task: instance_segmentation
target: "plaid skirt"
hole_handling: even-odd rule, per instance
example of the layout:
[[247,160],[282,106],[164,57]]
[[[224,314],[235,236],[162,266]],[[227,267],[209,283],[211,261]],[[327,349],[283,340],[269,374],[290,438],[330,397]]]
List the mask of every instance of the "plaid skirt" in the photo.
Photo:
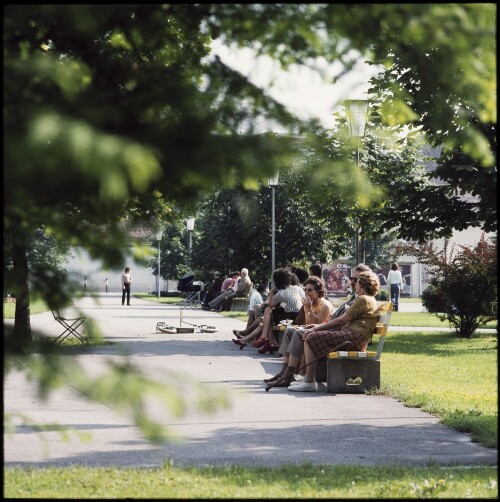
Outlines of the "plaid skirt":
[[369,341],[359,333],[353,330],[345,328],[339,328],[341,329],[333,330],[317,331],[308,335],[306,341],[313,353],[316,359],[318,359],[325,356],[341,343],[348,341],[352,342],[352,347],[346,348],[341,350],[366,351]]

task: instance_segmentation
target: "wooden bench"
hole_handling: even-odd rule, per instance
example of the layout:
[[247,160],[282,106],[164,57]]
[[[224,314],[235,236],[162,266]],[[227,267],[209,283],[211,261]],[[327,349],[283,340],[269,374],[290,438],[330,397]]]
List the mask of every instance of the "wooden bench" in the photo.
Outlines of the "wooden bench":
[[365,393],[370,390],[380,388],[380,359],[388,330],[393,309],[393,304],[390,302],[379,304],[380,316],[374,332],[374,338],[378,336],[378,343],[376,351],[341,351],[331,352],[327,354],[327,392],[334,393]]
[[230,311],[242,311],[247,312],[249,307],[250,298],[252,293],[253,283],[250,284],[250,289],[247,295],[238,295],[231,297],[231,302]]

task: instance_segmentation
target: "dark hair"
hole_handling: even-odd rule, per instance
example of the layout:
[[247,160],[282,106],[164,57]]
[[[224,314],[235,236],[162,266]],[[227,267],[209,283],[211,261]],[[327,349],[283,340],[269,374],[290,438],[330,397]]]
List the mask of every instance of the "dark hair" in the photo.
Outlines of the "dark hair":
[[391,269],[394,270],[398,270],[399,268],[398,264],[395,261],[393,264],[392,262]]
[[283,268],[279,268],[274,271],[273,276],[273,281],[276,289],[283,289],[287,288],[290,284],[290,272],[287,270]]
[[320,264],[311,264],[309,268],[310,275],[314,276],[321,277],[322,268]]
[[319,277],[315,276],[311,276],[304,282],[304,286],[308,285],[306,284],[311,284],[318,293],[319,297],[324,297],[325,295],[325,289],[323,280]]
[[260,293],[265,292],[266,288],[267,287],[263,284],[258,284],[257,288],[255,289]]
[[304,285],[304,281],[309,277],[309,274],[305,269],[301,268],[296,268],[295,272],[294,272],[298,278],[299,282]]
[[289,263],[290,264],[287,264],[285,268],[289,268],[291,273],[295,273],[296,269],[296,268],[293,264]]

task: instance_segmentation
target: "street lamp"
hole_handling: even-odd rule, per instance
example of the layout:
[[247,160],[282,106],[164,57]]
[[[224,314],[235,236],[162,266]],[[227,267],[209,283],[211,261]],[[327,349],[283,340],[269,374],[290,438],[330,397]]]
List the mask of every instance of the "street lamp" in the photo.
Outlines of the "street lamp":
[[272,266],[271,277],[274,272],[275,268],[275,188],[278,184],[279,178],[279,172],[276,172],[276,174],[268,180],[268,185],[271,186],[272,192],[272,239],[271,237],[272,243],[272,252],[271,250],[272,258],[271,256],[272,262]]
[[192,233],[194,229],[195,219],[194,217],[188,217],[186,220],[186,228],[189,232],[190,239],[189,242],[189,260],[190,270],[192,265],[191,263],[192,259],[191,260],[192,242]]
[[[357,172],[359,176],[359,148],[360,140],[359,138],[364,137],[368,113],[368,108],[369,104],[368,100],[346,100],[345,103],[346,113],[350,136],[357,138]],[[357,215],[355,242],[355,256],[356,266],[359,262],[359,215]]]
[[157,283],[157,287],[158,299],[160,299],[160,252],[161,254],[160,247],[160,243],[162,236],[163,232],[164,231],[160,230],[156,232],[156,239],[158,242],[158,264]]

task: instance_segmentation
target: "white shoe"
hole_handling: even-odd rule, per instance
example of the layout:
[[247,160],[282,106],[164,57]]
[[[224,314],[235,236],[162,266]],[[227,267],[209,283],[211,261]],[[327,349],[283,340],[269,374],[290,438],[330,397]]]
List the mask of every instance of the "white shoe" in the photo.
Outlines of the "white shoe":
[[302,382],[304,378],[303,376],[299,375],[297,377],[296,375],[296,380],[292,382],[291,382],[290,386],[295,386]]
[[317,382],[310,383],[303,381],[297,383],[297,385],[292,386],[291,384],[288,388],[288,390],[298,392],[314,392],[318,390],[318,386]]

